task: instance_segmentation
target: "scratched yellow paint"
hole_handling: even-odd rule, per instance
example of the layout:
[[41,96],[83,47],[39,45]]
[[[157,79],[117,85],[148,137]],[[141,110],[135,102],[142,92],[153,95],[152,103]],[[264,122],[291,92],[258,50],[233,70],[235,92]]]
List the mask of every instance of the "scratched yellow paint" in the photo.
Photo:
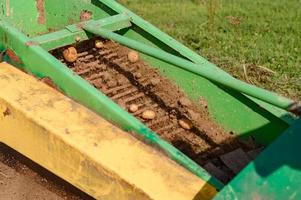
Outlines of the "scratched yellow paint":
[[28,75],[5,63],[0,63],[0,141],[10,146],[54,173],[97,199],[121,199],[170,199],[174,200],[187,199],[211,199],[216,193],[216,189],[177,164],[152,147],[148,146],[127,133],[114,126],[96,114]]

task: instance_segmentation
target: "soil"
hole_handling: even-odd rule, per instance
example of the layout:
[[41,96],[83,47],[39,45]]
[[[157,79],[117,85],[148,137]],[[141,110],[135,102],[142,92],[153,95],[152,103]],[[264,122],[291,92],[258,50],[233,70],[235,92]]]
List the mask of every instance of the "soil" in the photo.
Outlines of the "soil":
[[69,200],[92,200],[93,198],[85,194],[68,183],[59,178],[31,161],[10,148],[0,143],[0,200]]
[[[209,116],[207,109],[207,102],[201,97],[199,103],[195,103],[188,98],[173,82],[159,74],[160,73],[148,65],[140,59],[136,63],[129,59],[129,53],[133,56],[133,52],[129,49],[111,41],[96,38],[90,40],[75,44],[78,54],[78,59],[71,63],[64,60],[62,52],[69,47],[65,47],[52,51],[51,53],[76,73],[86,80],[96,88],[105,94],[124,109],[129,112],[164,139],[173,145],[196,162],[202,166],[209,165],[213,165],[226,175],[220,180],[225,183],[232,179],[237,172],[226,166],[221,157],[238,149],[247,152],[257,148],[255,143],[251,140],[247,142],[241,141],[230,133],[226,132],[213,121]],[[148,119],[144,117],[144,112],[155,112],[155,117]],[[95,48],[95,40],[101,40],[104,44],[102,48]],[[135,112],[131,111],[130,107],[139,107]],[[231,154],[231,159],[236,157]]]

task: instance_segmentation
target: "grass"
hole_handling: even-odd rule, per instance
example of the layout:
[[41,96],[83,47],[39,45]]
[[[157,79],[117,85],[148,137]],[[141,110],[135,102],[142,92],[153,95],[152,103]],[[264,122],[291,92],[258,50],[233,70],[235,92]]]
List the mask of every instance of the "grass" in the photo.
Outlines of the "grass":
[[123,4],[135,12],[189,47],[201,55],[238,78],[261,87],[274,91],[283,95],[297,100],[301,100],[301,1],[299,0],[226,0],[118,0]]

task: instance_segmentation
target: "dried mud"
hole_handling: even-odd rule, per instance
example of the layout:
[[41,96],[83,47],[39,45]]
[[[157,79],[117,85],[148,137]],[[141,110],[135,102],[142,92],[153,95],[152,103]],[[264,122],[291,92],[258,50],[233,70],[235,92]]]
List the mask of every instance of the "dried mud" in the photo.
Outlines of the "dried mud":
[[76,188],[71,185],[28,159],[5,145],[0,143],[0,200],[22,200],[26,199],[35,200],[93,200],[93,198],[85,194]]

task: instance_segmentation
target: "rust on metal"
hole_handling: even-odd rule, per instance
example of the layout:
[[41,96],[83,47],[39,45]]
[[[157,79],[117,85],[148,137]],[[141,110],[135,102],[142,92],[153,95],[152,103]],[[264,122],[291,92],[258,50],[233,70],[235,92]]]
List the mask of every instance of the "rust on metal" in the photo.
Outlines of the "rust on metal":
[[39,44],[35,41],[29,41],[24,44],[27,46],[34,46]]
[[45,19],[45,11],[44,4],[44,0],[36,0],[36,5],[38,13],[37,23],[38,22],[40,24],[45,24],[46,20]]
[[22,64],[22,62],[18,56],[16,55],[14,51],[8,48],[6,51],[6,55],[10,58],[10,60],[17,64]]
[[87,10],[82,10],[84,11],[81,11],[80,17],[80,21],[87,21],[91,19],[92,17],[92,12]]
[[57,89],[59,91],[58,89],[50,77],[46,76],[42,78],[41,77],[40,81],[55,89]]

